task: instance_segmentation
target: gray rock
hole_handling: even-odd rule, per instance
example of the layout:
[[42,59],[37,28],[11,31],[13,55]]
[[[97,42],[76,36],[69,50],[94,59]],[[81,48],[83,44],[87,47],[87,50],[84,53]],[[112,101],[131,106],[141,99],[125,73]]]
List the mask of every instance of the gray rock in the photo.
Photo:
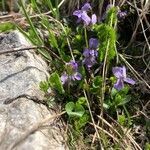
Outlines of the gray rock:
[[[32,50],[28,51],[18,52],[0,55],[0,72],[1,70],[0,77],[0,150],[9,150],[11,146],[23,136],[28,130],[31,127],[49,115],[54,115],[56,112],[48,110],[46,106],[42,104],[44,98],[43,93],[39,89],[39,82],[45,80],[47,77],[48,73],[47,71],[48,67],[44,60]],[[28,135],[27,137],[13,148],[15,150],[62,150],[66,149],[64,145],[64,140],[62,135],[64,131],[60,131],[62,125],[59,120],[59,122],[55,122],[55,120],[51,120],[45,127],[39,129],[33,133]],[[0,52],[12,48],[30,46],[29,42],[17,31],[6,34],[0,34]],[[32,96],[34,99],[33,101]]]
[[[0,71],[1,69],[0,78],[0,103],[3,103],[5,99],[11,98],[11,99],[23,94],[26,94],[38,97],[39,99],[42,98],[42,94],[40,90],[39,89],[39,82],[46,79],[47,75],[48,75],[47,70],[47,64],[39,57],[41,56],[37,56],[33,50],[29,51],[20,52],[10,53],[6,55],[0,55]],[[3,38],[0,37],[0,39],[2,39],[0,43],[0,51],[4,51],[12,48],[25,47],[30,46],[28,42],[25,39],[20,33],[16,31],[17,32],[12,32],[8,34],[4,35],[2,35]]]

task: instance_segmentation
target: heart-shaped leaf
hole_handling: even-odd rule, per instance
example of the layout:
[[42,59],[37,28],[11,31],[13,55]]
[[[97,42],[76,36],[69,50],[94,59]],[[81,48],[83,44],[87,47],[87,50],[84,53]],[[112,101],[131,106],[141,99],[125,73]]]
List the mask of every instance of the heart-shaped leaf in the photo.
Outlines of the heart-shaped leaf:
[[82,105],[77,103],[76,105],[74,102],[70,102],[66,104],[65,108],[68,115],[71,116],[82,117],[85,111],[84,107]]

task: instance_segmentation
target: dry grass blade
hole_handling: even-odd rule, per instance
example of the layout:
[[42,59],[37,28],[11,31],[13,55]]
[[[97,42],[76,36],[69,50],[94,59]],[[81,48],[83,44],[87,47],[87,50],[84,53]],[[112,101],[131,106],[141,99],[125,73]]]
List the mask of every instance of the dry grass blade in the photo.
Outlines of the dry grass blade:
[[142,15],[144,15],[139,13],[139,9],[138,8],[135,0],[134,0],[134,4],[137,11],[137,15],[138,14],[141,25],[144,37],[145,37],[146,42],[148,46],[149,52],[150,50],[150,45],[147,37],[145,31],[143,23],[141,17]]
[[133,74],[139,78],[139,79],[143,81],[150,91],[150,86],[139,74],[130,64],[123,56],[122,54],[119,54],[120,57],[129,68]]
[[113,122],[115,123],[113,124],[115,124],[119,127],[122,132],[123,132],[125,138],[126,137],[128,140],[128,144],[131,143],[134,147],[135,150],[142,150],[142,149],[139,145],[134,139],[132,136],[132,134],[131,136],[129,131],[131,130],[126,131],[128,130],[123,128],[125,127],[122,126],[115,120],[110,116],[107,114],[106,114],[109,119]]
[[106,134],[113,139],[113,140],[119,144],[121,142],[119,140],[107,131],[102,128],[98,126],[93,124],[94,123],[89,123],[89,124],[94,126],[99,130]]
[[93,125],[96,132],[96,134],[98,138],[101,145],[102,150],[103,150],[103,148],[99,134],[94,120],[90,106],[87,96],[85,90],[82,92],[84,92],[84,96],[85,96],[88,107],[90,114],[93,124],[91,125]]
[[[141,150],[141,148],[129,133],[130,132],[126,132],[123,128],[123,127],[120,126],[122,125],[119,125],[124,133],[123,135],[119,135],[121,134],[114,128],[116,127],[114,127],[110,124],[103,118],[100,116],[98,116],[99,118],[103,120],[104,123],[110,127],[112,131],[118,135],[120,139],[118,139],[119,142],[121,138],[121,142],[122,140],[124,142],[126,146],[129,145],[131,145],[131,143],[134,145],[135,149],[140,150]],[[105,132],[103,128],[103,130],[108,136],[109,134],[108,133],[110,132],[106,133],[106,130]]]
[[122,137],[118,131],[116,130],[115,129],[112,125],[103,118],[100,116],[98,116],[99,119],[103,120],[104,123],[109,127],[121,138],[122,138]]

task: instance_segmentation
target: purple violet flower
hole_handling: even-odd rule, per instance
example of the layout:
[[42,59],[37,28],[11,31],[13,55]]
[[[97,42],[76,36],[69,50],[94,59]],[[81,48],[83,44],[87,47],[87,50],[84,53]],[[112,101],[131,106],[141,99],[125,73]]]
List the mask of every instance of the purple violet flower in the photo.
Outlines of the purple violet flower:
[[98,45],[98,40],[95,38],[91,38],[89,41],[89,49],[86,48],[83,53],[84,58],[85,57],[83,61],[84,64],[89,68],[91,68],[95,63],[96,65],[96,59],[98,55],[98,53],[96,49],[97,49]]
[[89,43],[89,48],[92,49],[96,50],[98,46],[98,42],[99,43],[97,39],[95,38],[90,38]]
[[78,71],[78,64],[74,61],[73,60],[68,63],[66,63],[66,71],[61,77],[62,84],[64,84],[71,81],[71,80],[75,81],[76,80],[81,80],[82,76]]
[[120,89],[124,88],[124,82],[126,82],[133,85],[135,84],[135,81],[130,78],[126,77],[126,70],[125,66],[121,67],[114,67],[112,70],[113,74],[116,76],[117,80],[118,81],[114,84],[114,88],[118,90],[122,90]]
[[[118,6],[117,15],[118,19],[125,19],[125,18],[127,15],[127,11],[125,10],[126,11],[121,11],[119,7]],[[113,4],[108,4],[106,8],[106,12],[104,12],[104,14],[102,16],[101,21],[104,21],[105,20],[107,15],[107,11],[110,11],[108,10],[115,6],[111,5]]]
[[89,3],[85,3],[83,7],[82,6],[81,10],[75,10],[73,13],[73,15],[78,17],[78,18],[77,22],[80,23],[78,22],[83,21],[85,25],[94,24],[97,22],[97,18],[95,14],[92,14],[92,17],[90,18],[87,13],[87,11],[91,10],[92,9]]
[[127,11],[123,11],[119,10],[117,14],[118,18],[120,19],[124,19],[127,15]]
[[89,68],[90,68],[96,63],[96,59],[98,55],[98,52],[95,50],[85,49],[83,53],[84,57],[85,57],[83,61],[84,64]]

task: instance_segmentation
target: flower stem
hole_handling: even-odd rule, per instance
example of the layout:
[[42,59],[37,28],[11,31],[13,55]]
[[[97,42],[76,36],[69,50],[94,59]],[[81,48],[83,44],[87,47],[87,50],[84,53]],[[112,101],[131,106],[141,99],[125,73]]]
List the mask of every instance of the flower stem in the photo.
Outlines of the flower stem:
[[88,44],[87,33],[86,27],[84,27],[84,33],[86,45],[87,49],[88,48]]

